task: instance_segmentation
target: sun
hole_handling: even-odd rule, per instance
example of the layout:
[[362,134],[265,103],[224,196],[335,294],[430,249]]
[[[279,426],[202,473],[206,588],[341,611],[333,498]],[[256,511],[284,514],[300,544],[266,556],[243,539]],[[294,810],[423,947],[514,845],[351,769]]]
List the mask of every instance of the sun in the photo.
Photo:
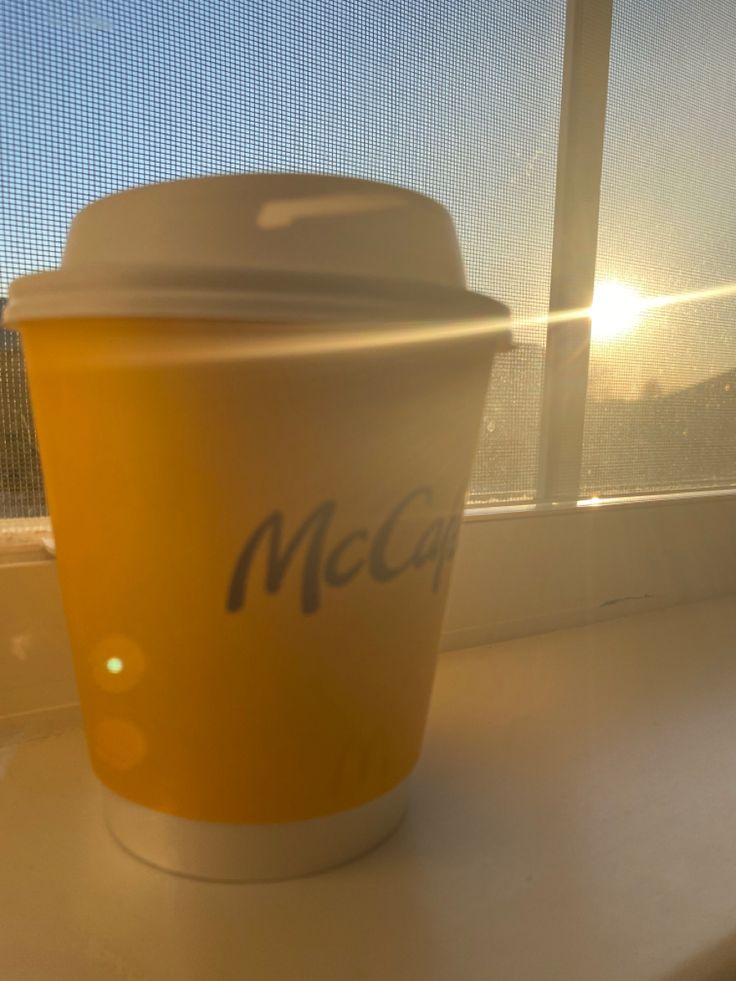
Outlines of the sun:
[[643,299],[635,289],[623,283],[615,281],[603,281],[596,284],[591,309],[591,323],[592,337],[594,341],[606,341],[624,337],[640,323]]

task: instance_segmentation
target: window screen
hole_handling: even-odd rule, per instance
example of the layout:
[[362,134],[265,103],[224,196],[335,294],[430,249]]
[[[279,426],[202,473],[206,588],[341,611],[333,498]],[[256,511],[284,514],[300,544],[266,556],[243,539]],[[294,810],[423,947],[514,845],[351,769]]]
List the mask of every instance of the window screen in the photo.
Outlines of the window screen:
[[[505,300],[522,317],[543,314],[547,306],[555,163],[564,26],[564,0],[490,3],[485,0],[461,0],[457,3],[375,0],[339,5],[317,0],[252,4],[222,0],[192,3],[9,0],[0,34],[2,210],[0,214],[0,293],[14,276],[57,264],[69,221],[75,211],[97,196],[137,184],[185,176],[249,170],[300,170],[341,173],[386,180],[428,193],[450,208],[459,228],[470,285]],[[483,427],[470,496],[472,502],[524,500],[534,495],[544,330],[537,326],[518,332],[519,348],[498,365]],[[45,508],[18,342],[7,334],[0,345],[0,516],[33,516]]]
[[[18,519],[39,519],[46,511],[40,467],[36,446],[35,434],[30,409],[21,349],[18,336],[13,332],[0,330],[0,518],[15,518],[12,528],[18,527]],[[22,524],[36,523],[29,520]]]
[[673,304],[641,310],[638,299],[689,293],[736,280],[736,128],[733,121],[736,102],[733,44],[736,33],[736,6],[732,0],[670,0],[667,4],[615,0],[597,268],[599,302],[594,303],[593,340],[583,454],[583,496],[608,496],[721,487],[736,484],[736,298]]

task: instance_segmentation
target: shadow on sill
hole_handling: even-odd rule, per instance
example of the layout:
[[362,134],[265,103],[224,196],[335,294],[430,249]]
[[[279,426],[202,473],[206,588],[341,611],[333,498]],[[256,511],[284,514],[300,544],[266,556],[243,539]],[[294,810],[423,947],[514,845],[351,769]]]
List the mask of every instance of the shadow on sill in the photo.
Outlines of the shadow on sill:
[[736,931],[719,943],[713,946],[696,957],[687,961],[675,971],[662,976],[660,981],[734,981],[736,977]]

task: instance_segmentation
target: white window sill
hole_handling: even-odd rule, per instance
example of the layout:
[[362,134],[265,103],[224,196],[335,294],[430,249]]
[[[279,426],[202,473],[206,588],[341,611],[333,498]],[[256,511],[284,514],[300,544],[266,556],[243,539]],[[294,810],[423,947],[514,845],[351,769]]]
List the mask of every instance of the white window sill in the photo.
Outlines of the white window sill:
[[720,598],[445,655],[440,664],[425,753],[417,773],[410,816],[392,839],[360,861],[318,877],[265,886],[222,886],[172,877],[127,857],[109,838],[100,820],[98,791],[87,765],[81,732],[75,728],[3,750],[0,828],[4,859],[0,888],[4,942],[0,949],[0,976],[10,978],[138,979],[257,979],[450,981],[496,978],[518,981],[687,981],[736,976],[733,899],[736,889],[736,712],[736,597]]

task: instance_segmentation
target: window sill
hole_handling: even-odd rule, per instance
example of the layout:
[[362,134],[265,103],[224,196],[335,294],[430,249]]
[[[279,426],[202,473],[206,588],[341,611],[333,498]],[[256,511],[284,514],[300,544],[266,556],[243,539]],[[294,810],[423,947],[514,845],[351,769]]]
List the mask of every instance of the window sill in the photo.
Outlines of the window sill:
[[442,642],[443,649],[464,648],[627,615],[736,592],[736,491],[673,495],[570,505],[476,510],[466,515],[455,565]]
[[221,886],[172,877],[127,857],[107,835],[99,815],[99,793],[87,764],[79,729],[4,749],[0,823],[5,859],[2,881],[6,934],[14,941],[0,953],[3,977],[141,978],[289,978],[341,979],[359,973],[368,978],[466,979],[513,978],[517,981],[590,978],[600,981],[691,981],[736,975],[736,943],[733,932],[736,783],[731,777],[736,729],[736,675],[732,639],[736,631],[736,598],[724,598],[442,656],[426,745],[415,780],[411,814],[391,840],[361,860],[317,877],[265,886]]

